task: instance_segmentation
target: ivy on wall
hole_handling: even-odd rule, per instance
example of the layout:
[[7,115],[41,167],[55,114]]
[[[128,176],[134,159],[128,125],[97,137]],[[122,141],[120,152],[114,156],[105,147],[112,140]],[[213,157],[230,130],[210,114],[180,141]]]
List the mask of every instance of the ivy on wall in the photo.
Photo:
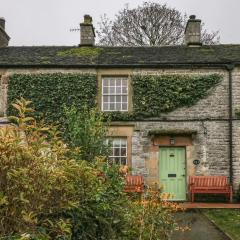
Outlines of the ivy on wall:
[[64,105],[69,106],[74,104],[79,108],[83,107],[86,104],[91,107],[96,106],[97,84],[97,76],[92,74],[52,73],[54,74],[15,74],[10,76],[8,90],[8,115],[12,115],[14,111],[10,103],[22,96],[24,98],[32,101],[32,106],[36,111],[34,114],[37,119],[45,119],[47,122],[52,123],[61,122],[63,115]]
[[210,90],[218,84],[221,80],[223,76],[216,74],[212,74],[210,75],[199,75],[195,76],[189,75],[158,75],[160,76],[152,75],[139,75],[133,76],[132,80],[133,88],[133,114],[136,116],[153,117],[157,117],[164,113],[172,111],[180,107],[191,106],[197,103],[201,99],[207,96]]
[[[69,106],[73,104],[80,108],[86,104],[90,107],[96,106],[97,92],[97,76],[92,74],[78,74],[55,73],[51,74],[15,74],[10,77],[8,89],[8,104],[21,96],[32,101],[33,106],[36,110],[35,115],[38,119],[44,118],[48,122],[61,122],[63,115],[63,109],[64,105]],[[163,113],[169,112],[180,107],[191,106],[201,99],[207,96],[210,92],[221,80],[223,76],[216,74],[210,75],[200,75],[196,76],[188,75],[135,75],[132,77],[133,97],[133,111],[128,113],[114,112],[104,114],[112,120],[132,120],[141,119],[147,117],[158,117]],[[14,114],[10,104],[8,105],[8,115]]]

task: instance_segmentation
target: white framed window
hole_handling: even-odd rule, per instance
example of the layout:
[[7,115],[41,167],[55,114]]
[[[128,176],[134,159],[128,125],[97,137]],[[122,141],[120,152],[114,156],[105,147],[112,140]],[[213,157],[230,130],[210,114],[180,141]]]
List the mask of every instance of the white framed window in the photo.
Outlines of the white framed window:
[[103,78],[102,79],[102,110],[105,111],[128,111],[128,78],[126,77],[105,77]]
[[121,165],[127,165],[127,138],[123,138],[118,137],[120,138],[108,138],[107,141],[107,145],[108,143],[110,147],[109,162],[110,164],[113,163]]

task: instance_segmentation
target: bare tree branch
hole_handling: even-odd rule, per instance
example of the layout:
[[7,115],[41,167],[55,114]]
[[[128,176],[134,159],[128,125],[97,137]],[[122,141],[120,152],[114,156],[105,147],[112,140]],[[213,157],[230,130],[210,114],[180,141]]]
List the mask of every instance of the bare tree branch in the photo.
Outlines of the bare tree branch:
[[[127,5],[115,15],[115,20],[110,20],[105,13],[105,15],[101,17],[101,21],[99,23],[99,29],[97,32],[100,45],[115,46],[148,46],[171,45],[178,45],[183,43],[184,33],[186,22],[186,15],[175,9],[169,7],[165,4],[161,4],[152,2],[144,2],[141,6],[131,9]],[[204,44],[218,44],[220,39],[218,31],[209,32],[204,28],[204,24],[202,24],[202,40]]]

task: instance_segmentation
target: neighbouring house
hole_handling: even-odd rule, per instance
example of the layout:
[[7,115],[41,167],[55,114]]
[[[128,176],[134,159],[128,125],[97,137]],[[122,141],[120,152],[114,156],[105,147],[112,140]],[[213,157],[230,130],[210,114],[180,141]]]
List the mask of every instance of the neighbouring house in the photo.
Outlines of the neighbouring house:
[[[188,21],[185,32],[185,44],[180,46],[144,47],[113,47],[95,46],[95,36],[91,17],[86,15],[80,26],[81,40],[79,46],[44,46],[14,47],[8,46],[9,38],[5,31],[5,20],[0,18],[0,77],[1,81],[0,100],[1,125],[6,125],[10,102],[21,95],[32,100],[40,116],[50,115],[67,99],[68,103],[75,102],[82,99],[86,102],[90,101],[92,105],[97,104],[101,110],[112,116],[112,121],[109,130],[109,136],[112,140],[112,160],[118,163],[131,166],[134,174],[142,174],[149,185],[165,185],[165,191],[173,194],[175,200],[186,200],[188,191],[187,184],[189,175],[226,175],[236,191],[240,182],[240,122],[238,118],[240,107],[240,45],[225,45],[225,44],[206,46],[201,43],[200,21],[192,15]],[[56,120],[60,115],[54,115]],[[58,95],[53,94],[58,91]]]

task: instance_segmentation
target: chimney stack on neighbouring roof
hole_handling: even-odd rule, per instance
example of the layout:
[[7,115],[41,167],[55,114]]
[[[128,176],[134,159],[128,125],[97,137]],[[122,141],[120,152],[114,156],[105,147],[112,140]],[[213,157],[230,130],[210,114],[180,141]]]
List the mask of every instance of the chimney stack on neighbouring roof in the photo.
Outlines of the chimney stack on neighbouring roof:
[[4,18],[0,18],[0,28],[1,26],[4,31],[5,29],[5,19]]
[[0,18],[0,47],[7,47],[9,42],[10,38],[5,31],[5,20],[4,18]]
[[185,44],[189,46],[200,46],[202,45],[201,38],[201,21],[200,19],[196,19],[196,16],[194,15],[192,15],[190,16],[185,29]]
[[82,23],[80,23],[80,35],[81,37],[80,46],[93,46],[95,43],[95,33],[94,28],[92,22],[92,17],[89,15],[84,15],[84,22]]

